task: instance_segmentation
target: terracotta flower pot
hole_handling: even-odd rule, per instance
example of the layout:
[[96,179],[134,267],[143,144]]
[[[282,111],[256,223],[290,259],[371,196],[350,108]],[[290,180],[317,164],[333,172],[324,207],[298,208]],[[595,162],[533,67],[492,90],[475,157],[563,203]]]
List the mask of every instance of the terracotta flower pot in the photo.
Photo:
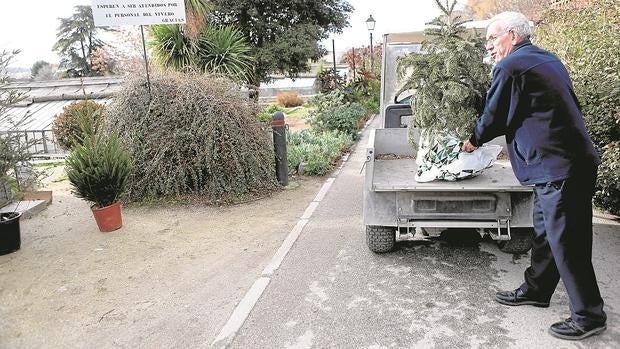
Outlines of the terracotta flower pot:
[[118,229],[122,227],[121,205],[120,202],[116,202],[108,206],[100,208],[93,206],[91,209],[100,231],[103,232],[110,232]]

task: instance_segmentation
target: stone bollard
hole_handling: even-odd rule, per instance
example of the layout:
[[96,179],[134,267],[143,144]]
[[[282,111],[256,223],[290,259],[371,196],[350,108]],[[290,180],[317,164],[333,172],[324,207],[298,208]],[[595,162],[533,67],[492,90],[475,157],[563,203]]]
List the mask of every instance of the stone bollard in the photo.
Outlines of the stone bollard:
[[273,140],[275,153],[276,167],[276,176],[279,183],[283,186],[288,186],[288,168],[287,155],[286,132],[286,126],[283,113],[279,111],[273,114],[272,119]]

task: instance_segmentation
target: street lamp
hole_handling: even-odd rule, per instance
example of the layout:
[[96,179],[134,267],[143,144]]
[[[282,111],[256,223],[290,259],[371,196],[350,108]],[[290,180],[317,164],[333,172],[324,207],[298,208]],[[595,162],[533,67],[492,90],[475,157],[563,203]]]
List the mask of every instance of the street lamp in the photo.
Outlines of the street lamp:
[[366,21],[366,26],[370,33],[370,62],[371,70],[372,72],[373,64],[373,40],[372,31],[374,30],[376,21],[375,20],[372,16],[371,14],[368,19]]

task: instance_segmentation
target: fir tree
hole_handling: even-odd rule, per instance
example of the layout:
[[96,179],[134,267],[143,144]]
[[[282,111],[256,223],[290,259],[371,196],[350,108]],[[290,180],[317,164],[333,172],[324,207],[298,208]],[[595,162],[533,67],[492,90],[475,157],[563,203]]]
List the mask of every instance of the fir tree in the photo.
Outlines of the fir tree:
[[398,74],[404,84],[400,92],[408,90],[412,91],[412,105],[413,115],[411,128],[415,127],[425,129],[429,135],[448,135],[462,139],[470,136],[475,119],[480,115],[484,107],[485,97],[490,81],[490,65],[483,63],[485,52],[483,37],[478,32],[469,33],[463,25],[466,21],[453,14],[456,0],[446,0],[445,6],[440,0],[435,1],[443,14],[429,23],[429,28],[424,31],[427,38],[422,44],[420,53],[412,53],[398,60]]

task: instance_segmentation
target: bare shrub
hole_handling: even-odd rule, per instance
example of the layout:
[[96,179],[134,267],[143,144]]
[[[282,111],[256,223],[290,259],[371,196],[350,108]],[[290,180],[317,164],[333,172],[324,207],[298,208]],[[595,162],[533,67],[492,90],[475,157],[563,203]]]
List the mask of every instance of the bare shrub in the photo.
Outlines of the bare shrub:
[[293,91],[289,91],[291,92],[282,92],[277,95],[277,101],[279,105],[289,108],[290,107],[295,107],[300,106],[304,104],[304,100],[300,97],[298,93]]
[[262,130],[257,117],[257,109],[235,84],[226,79],[196,73],[160,72],[151,77],[151,92],[150,99],[143,76],[130,77],[116,96],[106,114],[107,125],[118,131],[132,154],[134,162],[128,188],[130,200],[137,201],[194,194],[204,195],[208,201],[217,203],[234,201],[250,194],[261,194],[278,188],[275,176],[274,154],[269,134]]

